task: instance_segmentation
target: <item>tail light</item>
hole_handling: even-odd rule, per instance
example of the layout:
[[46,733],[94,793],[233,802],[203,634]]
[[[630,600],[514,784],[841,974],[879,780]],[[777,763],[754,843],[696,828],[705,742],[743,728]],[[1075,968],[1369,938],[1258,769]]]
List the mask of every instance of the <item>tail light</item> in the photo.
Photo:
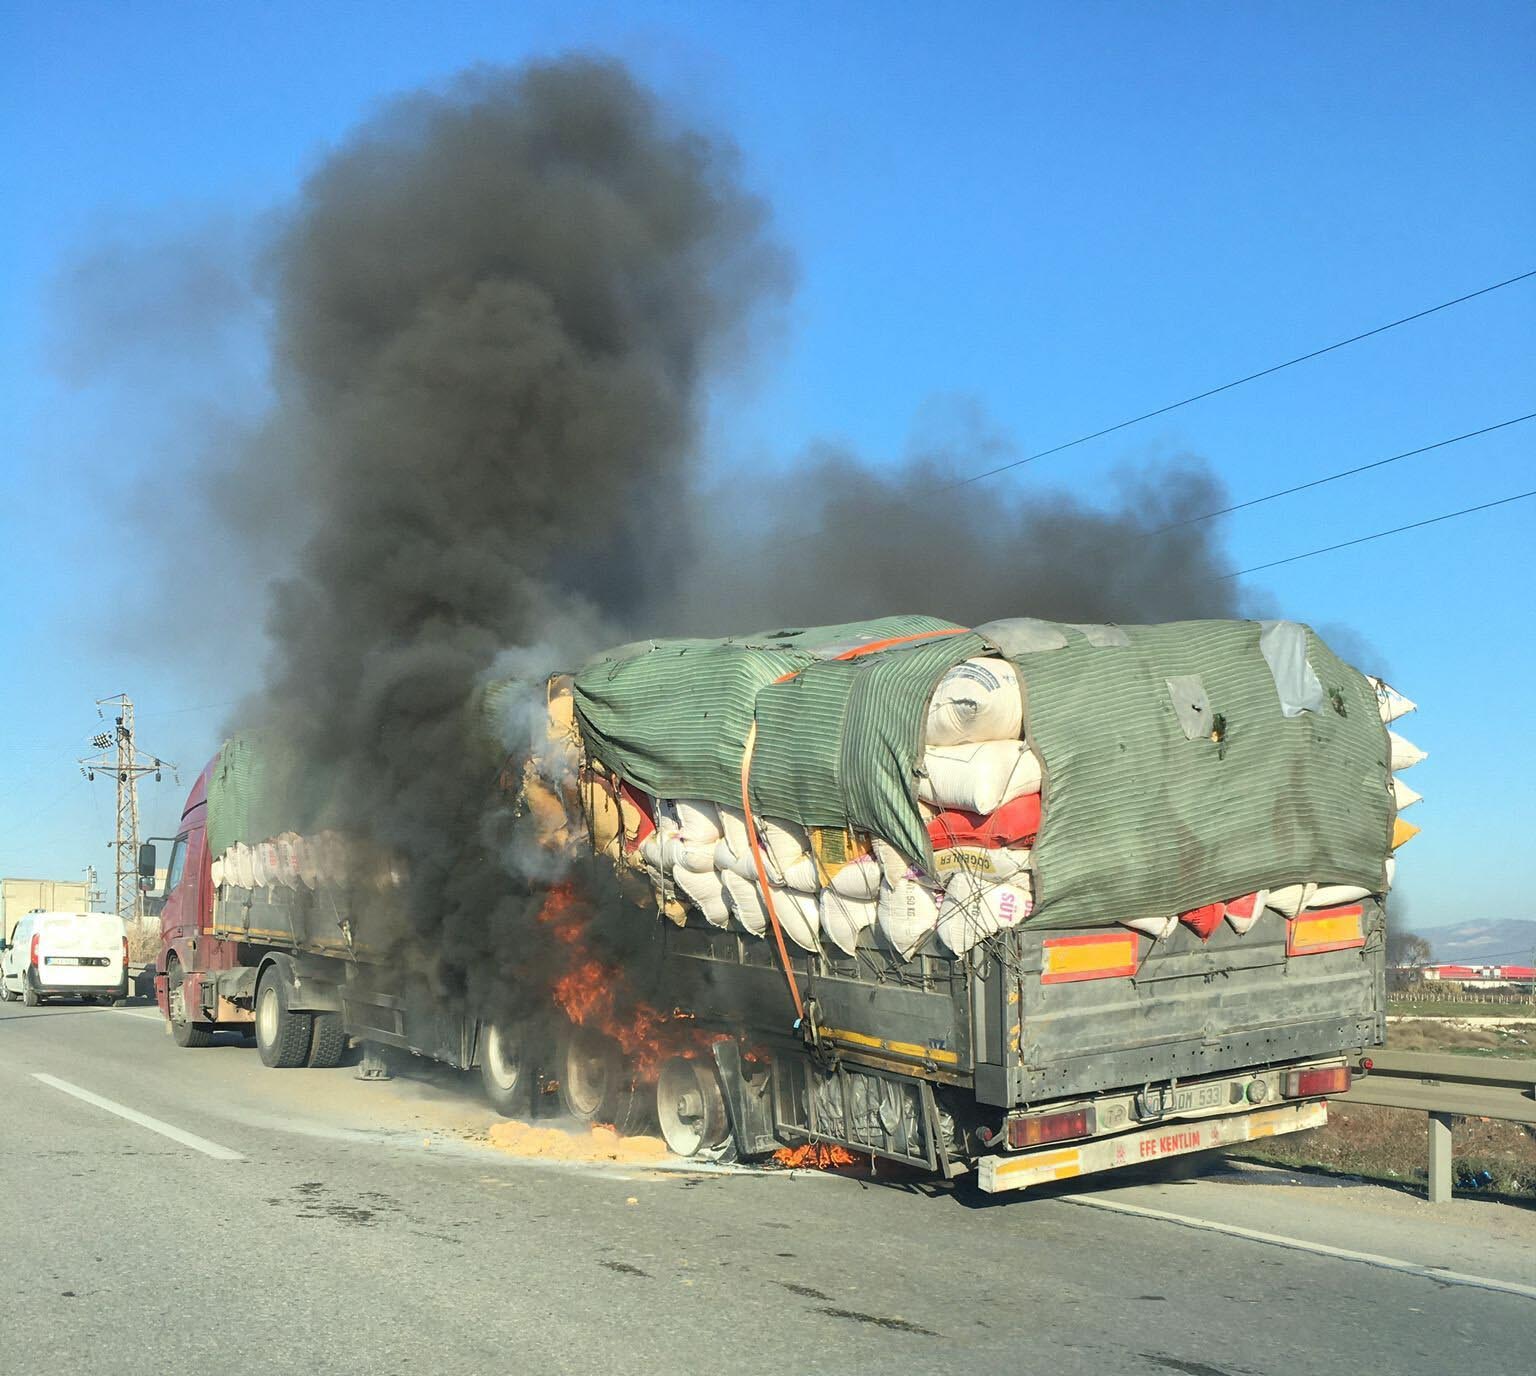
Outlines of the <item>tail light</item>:
[[30,951],[30,965],[35,968],[39,965],[39,958],[38,951],[40,935],[36,933],[31,936]]
[[124,971],[127,971],[129,960],[129,946],[128,939],[125,934],[122,943],[122,966]]
[[1092,1105],[1079,1108],[1031,1117],[1010,1118],[1007,1123],[1007,1138],[1010,1148],[1018,1149],[1092,1135],[1096,1128],[1096,1113]]
[[1347,1065],[1292,1070],[1285,1074],[1282,1081],[1282,1095],[1287,1098],[1306,1098],[1348,1092],[1352,1081],[1352,1072]]

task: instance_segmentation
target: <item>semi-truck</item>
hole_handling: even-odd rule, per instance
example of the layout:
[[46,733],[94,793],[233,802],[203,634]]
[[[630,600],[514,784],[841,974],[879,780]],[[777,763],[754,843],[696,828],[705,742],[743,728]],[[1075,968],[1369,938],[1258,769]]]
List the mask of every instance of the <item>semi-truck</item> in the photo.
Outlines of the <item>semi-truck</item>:
[[[352,1040],[475,1069],[500,1112],[526,1114],[548,1086],[575,1117],[634,1131],[655,1123],[675,1152],[755,1159],[789,1146],[834,1146],[1004,1191],[1318,1127],[1385,1035],[1385,903],[1410,794],[1393,772],[1417,756],[1386,724],[1412,704],[1339,660],[1311,629],[1291,623],[1197,622],[1158,627],[1092,627],[1017,618],[976,627],[910,617],[709,640],[636,642],[544,684],[550,734],[503,767],[554,856],[575,849],[611,860],[616,882],[586,894],[555,878],[548,894],[553,915],[596,902],[629,904],[646,937],[620,978],[648,991],[645,1052],[559,990],[511,1015],[446,1002],[363,941],[355,924],[357,863],[335,838],[231,833],[216,817],[249,742],[227,744],[193,784],[170,855],[155,992],[178,1045],[197,1048],[223,1029],[247,1032],[272,1068],[335,1067]],[[1019,696],[1010,742],[934,744],[977,704],[962,692],[980,680]],[[837,899],[829,837],[867,869],[872,898]],[[981,756],[1012,761],[1001,789],[973,799]],[[349,906],[327,901],[326,886],[352,870]],[[1005,835],[998,817],[1032,817]],[[957,787],[974,808],[945,805]]]

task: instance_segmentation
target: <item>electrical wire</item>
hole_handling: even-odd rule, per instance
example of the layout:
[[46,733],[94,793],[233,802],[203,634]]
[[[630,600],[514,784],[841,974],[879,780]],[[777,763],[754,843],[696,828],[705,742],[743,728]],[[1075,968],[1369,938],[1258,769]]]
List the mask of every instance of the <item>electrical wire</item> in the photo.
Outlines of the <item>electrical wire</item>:
[[954,490],[1067,450],[1295,366],[1536,276],[1536,268],[1522,273],[1281,362],[1049,448],[935,488],[935,494]]
[[1355,475],[1521,423],[1536,419],[1536,411],[1518,417],[1351,468],[1192,517],[1170,523],[1147,533],[1149,537],[1196,524]]
[[1339,550],[1501,506],[1536,496],[1536,488],[1527,491],[1459,510],[1291,556],[1235,572],[1219,575],[1223,579],[1236,578]]

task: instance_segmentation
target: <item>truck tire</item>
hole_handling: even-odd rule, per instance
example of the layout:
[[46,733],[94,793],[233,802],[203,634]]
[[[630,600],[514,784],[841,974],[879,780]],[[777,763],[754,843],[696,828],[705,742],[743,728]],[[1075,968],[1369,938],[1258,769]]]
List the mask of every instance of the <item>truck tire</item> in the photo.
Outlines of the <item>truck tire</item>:
[[480,1053],[480,1073],[485,1095],[490,1104],[498,1113],[508,1117],[526,1116],[531,1109],[532,1097],[530,1086],[531,1079],[526,1062],[526,1046],[521,1029],[504,1024],[486,1023]]
[[[182,997],[183,972],[178,961],[173,956],[167,964],[168,1005],[171,1011],[170,1024],[173,1040],[177,1046],[185,1048],[203,1048],[211,1045],[213,1041],[213,1028],[211,1024],[194,1022],[184,1018],[185,1006]],[[179,1019],[174,1015],[179,1002],[182,1007],[183,1016]]]
[[339,1065],[347,1049],[348,1039],[340,1013],[323,1011],[312,1014],[313,1027],[307,1062],[310,1068],[333,1068]]
[[313,1034],[313,1019],[310,1013],[290,1011],[287,981],[279,965],[271,965],[263,975],[257,990],[255,1005],[255,1023],[257,1048],[263,1064],[271,1068],[292,1068],[304,1066],[308,1060]]
[[583,1122],[613,1126],[622,1136],[641,1133],[649,1124],[649,1097],[641,1089],[620,1047],[608,1036],[586,1028],[572,1027],[562,1040],[557,1062],[561,1102],[567,1112]]

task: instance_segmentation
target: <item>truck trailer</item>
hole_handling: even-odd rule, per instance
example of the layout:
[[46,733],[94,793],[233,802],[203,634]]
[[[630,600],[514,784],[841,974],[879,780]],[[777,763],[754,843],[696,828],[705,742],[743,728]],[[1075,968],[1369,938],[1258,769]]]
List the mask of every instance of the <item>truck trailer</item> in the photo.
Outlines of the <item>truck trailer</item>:
[[[911,616],[710,640],[636,642],[542,685],[549,729],[503,768],[550,855],[607,859],[615,882],[587,894],[567,880],[550,883],[548,916],[577,930],[583,905],[624,902],[646,938],[627,968],[606,973],[647,992],[645,1045],[559,988],[513,1017],[448,1004],[367,943],[358,903],[391,903],[390,859],[327,832],[280,831],[251,804],[253,741],[230,741],[192,786],[170,860],[156,995],[179,1046],[198,1047],[226,1028],[250,1032],[269,1067],[335,1066],[351,1039],[479,1070],[491,1103],[506,1114],[528,1113],[550,1084],[575,1116],[635,1131],[656,1123],[674,1152],[750,1159],[804,1143],[846,1149],[1003,1191],[1317,1127],[1385,1034],[1385,904],[1412,794],[1395,774],[1420,756],[1387,725],[1413,704],[1339,660],[1310,628],[1287,622],[1193,622],[1151,627],[1073,626],[1020,617],[973,628]],[[526,701],[527,685],[490,685],[480,709],[492,715]]]

